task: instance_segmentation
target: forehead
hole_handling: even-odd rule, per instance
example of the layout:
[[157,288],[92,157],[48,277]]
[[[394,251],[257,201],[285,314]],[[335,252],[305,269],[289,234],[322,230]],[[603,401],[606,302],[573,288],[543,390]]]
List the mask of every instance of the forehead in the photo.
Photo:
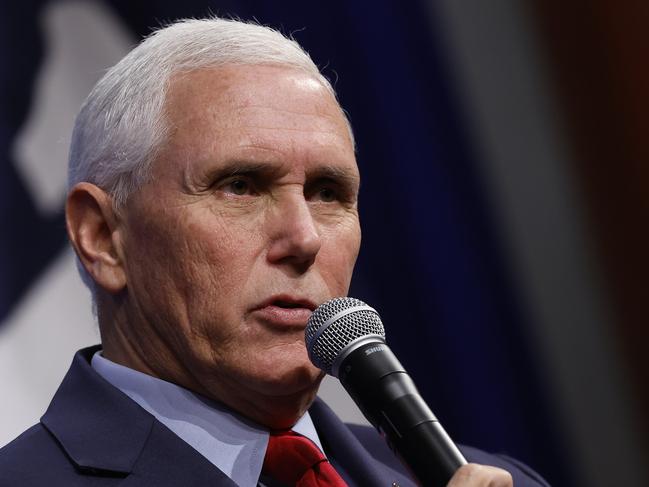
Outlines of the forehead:
[[318,77],[303,70],[286,66],[272,65],[226,65],[218,67],[198,69],[176,73],[171,78],[167,100],[168,111],[177,111],[183,108],[176,103],[216,101],[223,103],[229,102],[240,107],[255,105],[259,102],[270,102],[281,107],[286,101],[282,95],[287,92],[291,95],[290,99],[297,103],[319,101],[319,108],[328,108],[332,101],[337,106],[326,87]]
[[189,146],[213,149],[235,142],[241,145],[268,145],[282,149],[288,144],[310,140],[316,149],[319,145],[353,150],[348,125],[340,107],[332,94],[318,78],[301,70],[277,66],[252,66],[242,65],[197,70],[177,74],[172,78],[165,105],[165,114],[170,130],[169,142],[179,148]]
[[156,165],[156,179],[170,177],[176,180],[204,179],[219,168],[239,162],[272,165],[281,173],[303,174],[316,173],[326,165],[331,170],[346,174],[358,181],[359,177],[353,145],[347,123],[340,107],[332,94],[317,77],[297,69],[274,66],[248,66],[244,65],[195,70],[175,75],[171,80],[165,104],[165,114],[168,130],[166,141],[158,155]]

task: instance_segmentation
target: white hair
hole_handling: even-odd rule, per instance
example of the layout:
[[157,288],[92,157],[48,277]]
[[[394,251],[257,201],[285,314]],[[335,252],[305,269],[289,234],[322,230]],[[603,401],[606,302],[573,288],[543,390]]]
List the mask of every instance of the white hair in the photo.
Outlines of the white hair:
[[[179,72],[230,65],[282,65],[302,70],[318,78],[335,97],[334,90],[307,53],[293,40],[270,28],[256,24],[218,18],[184,19],[155,31],[108,71],[95,86],[84,103],[76,119],[70,149],[68,179],[68,189],[83,181],[95,184],[110,194],[116,209],[122,208],[131,194],[150,178],[150,166],[167,134],[167,127],[163,109],[171,77]],[[94,284],[83,268],[79,266],[83,280],[94,293]]]

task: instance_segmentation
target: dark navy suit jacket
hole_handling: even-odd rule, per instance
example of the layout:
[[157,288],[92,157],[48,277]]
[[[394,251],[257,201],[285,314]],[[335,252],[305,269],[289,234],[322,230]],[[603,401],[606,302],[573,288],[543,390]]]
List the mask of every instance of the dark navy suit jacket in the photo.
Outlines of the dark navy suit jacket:
[[[0,487],[63,486],[67,487],[86,486],[192,486],[231,487],[236,485],[227,476],[137,404],[94,372],[90,365],[90,359],[98,347],[91,347],[77,353],[69,370],[41,421],[0,450]],[[322,401],[317,400],[309,410],[329,459],[351,487],[384,486],[416,487],[401,465],[374,430],[367,427],[344,425]],[[535,487],[546,485],[532,470],[514,460],[487,454],[478,450],[460,447],[469,461],[503,467],[512,473],[516,487]]]

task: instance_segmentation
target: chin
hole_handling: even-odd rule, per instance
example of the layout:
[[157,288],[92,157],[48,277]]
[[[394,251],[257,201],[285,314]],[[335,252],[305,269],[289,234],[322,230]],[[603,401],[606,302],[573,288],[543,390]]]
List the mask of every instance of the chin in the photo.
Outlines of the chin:
[[257,411],[258,417],[253,419],[271,429],[278,430],[289,429],[301,418],[315,400],[320,380],[316,385],[310,388],[291,395],[269,397],[266,403]]
[[273,429],[286,429],[294,425],[310,406],[315,398],[320,384],[324,374],[309,363],[308,367],[294,368],[284,373],[277,374],[269,380],[267,376],[258,390],[263,399],[259,405],[259,417],[255,420]]
[[291,396],[297,394],[301,394],[305,391],[317,389],[324,375],[324,373],[307,361],[303,361],[297,365],[293,362],[285,361],[278,363],[269,363],[262,369],[258,370],[257,383],[258,381],[258,390],[269,397],[282,396]]

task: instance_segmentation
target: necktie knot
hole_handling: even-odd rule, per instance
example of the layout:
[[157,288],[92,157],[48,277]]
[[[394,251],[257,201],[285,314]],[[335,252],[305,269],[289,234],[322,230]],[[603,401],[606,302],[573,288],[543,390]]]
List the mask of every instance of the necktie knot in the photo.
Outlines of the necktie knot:
[[345,483],[333,468],[319,448],[309,439],[292,431],[284,431],[271,433],[263,466],[263,473],[290,487],[346,487]]

